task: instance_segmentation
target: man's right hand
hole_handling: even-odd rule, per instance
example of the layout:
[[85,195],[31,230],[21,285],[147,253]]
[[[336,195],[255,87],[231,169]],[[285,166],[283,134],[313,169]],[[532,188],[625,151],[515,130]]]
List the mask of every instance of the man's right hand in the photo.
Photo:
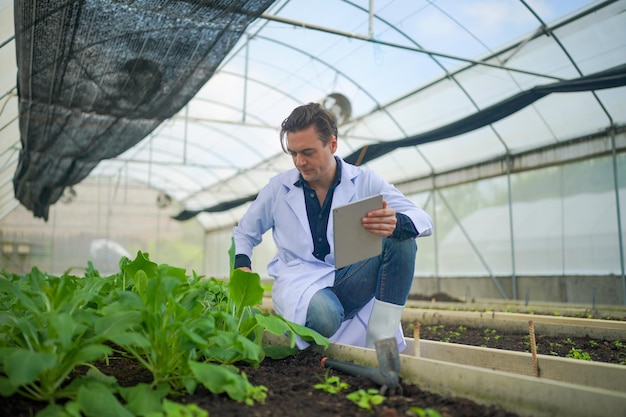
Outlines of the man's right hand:
[[236,268],[245,272],[250,272],[251,274],[252,270],[250,268],[246,267],[239,267],[241,268]]

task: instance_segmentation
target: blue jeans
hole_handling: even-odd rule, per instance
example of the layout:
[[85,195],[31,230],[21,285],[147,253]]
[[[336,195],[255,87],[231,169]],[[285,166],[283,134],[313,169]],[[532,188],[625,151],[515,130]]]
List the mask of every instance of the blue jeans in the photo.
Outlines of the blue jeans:
[[314,330],[327,337],[332,336],[339,328],[342,322],[355,316],[358,311],[374,297],[378,300],[398,305],[404,305],[408,297],[414,276],[415,263],[417,248],[415,239],[400,240],[389,238],[383,238],[383,249],[381,255],[347,266],[336,271],[334,285],[320,290],[314,294],[308,307],[305,326]]

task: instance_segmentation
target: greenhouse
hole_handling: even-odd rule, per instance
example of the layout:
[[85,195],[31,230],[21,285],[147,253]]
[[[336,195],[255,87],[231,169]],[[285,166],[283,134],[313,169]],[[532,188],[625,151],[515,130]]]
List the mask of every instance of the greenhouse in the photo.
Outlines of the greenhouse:
[[[433,236],[419,238],[412,293],[446,293],[461,299],[527,300],[592,305],[626,305],[626,0],[437,0],[370,0],[114,1],[106,0],[39,2],[0,0],[0,270],[23,274],[35,267],[53,274],[84,269],[90,261],[102,274],[117,272],[120,259],[144,252],[160,263],[176,265],[209,277],[228,277],[232,230],[263,186],[275,175],[293,167],[292,158],[281,150],[279,134],[282,121],[299,105],[317,101],[335,113],[339,122],[337,155],[349,162],[374,169],[431,216],[434,224]],[[266,266],[276,254],[270,230],[251,260],[261,277],[271,281]]]

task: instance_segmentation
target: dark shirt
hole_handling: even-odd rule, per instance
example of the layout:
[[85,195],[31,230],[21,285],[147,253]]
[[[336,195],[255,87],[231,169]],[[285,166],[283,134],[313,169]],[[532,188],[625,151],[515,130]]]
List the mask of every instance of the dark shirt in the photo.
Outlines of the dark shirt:
[[330,246],[327,237],[327,230],[328,224],[334,192],[341,179],[342,165],[339,159],[335,157],[337,167],[335,177],[328,191],[325,199],[323,205],[321,205],[315,191],[309,187],[301,175],[294,185],[303,188],[304,192],[307,215],[314,246],[313,256],[323,261],[326,255],[330,253]]
[[[326,255],[330,254],[330,247],[327,237],[327,228],[330,215],[333,195],[335,190],[341,179],[341,162],[336,156],[337,168],[335,178],[327,194],[323,205],[321,205],[314,190],[308,186],[305,180],[300,176],[294,185],[303,188],[308,220],[314,245],[313,256],[323,261]],[[417,237],[418,233],[409,217],[400,213],[396,213],[397,222],[396,227],[391,237],[400,240]],[[251,262],[248,256],[243,254],[237,254],[235,260],[234,268],[245,267],[251,268]]]

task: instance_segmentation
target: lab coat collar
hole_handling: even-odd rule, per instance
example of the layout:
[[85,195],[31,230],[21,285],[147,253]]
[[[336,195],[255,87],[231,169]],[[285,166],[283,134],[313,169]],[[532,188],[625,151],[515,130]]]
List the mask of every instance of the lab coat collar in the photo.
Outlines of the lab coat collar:
[[[299,178],[299,173],[297,169],[293,168],[285,173],[281,178],[281,182],[286,191],[285,194],[285,201],[294,212],[305,230],[309,229],[308,219],[306,213],[306,208],[302,188],[295,185]],[[354,201],[356,193],[355,180],[360,173],[360,169],[353,165],[347,163],[340,158],[336,158],[341,165],[341,181],[335,190],[333,197],[332,207],[340,206],[348,203]]]

